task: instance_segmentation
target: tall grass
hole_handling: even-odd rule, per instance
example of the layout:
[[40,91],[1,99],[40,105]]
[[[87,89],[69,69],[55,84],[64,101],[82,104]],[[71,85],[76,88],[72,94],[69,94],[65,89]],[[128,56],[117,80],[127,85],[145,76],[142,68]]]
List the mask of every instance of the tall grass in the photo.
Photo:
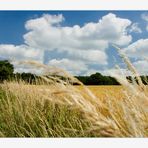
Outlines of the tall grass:
[[[114,75],[121,84],[122,84],[124,88],[122,93],[125,94],[116,98],[107,94],[105,99],[100,99],[84,85],[71,75],[60,69],[55,69],[39,63],[31,61],[19,63],[20,64],[30,64],[34,66],[43,68],[46,75],[51,73],[64,75],[68,79],[65,81],[51,75],[48,78],[41,74],[41,79],[38,83],[41,85],[30,85],[22,81],[6,82],[0,86],[0,136],[3,137],[148,137],[148,96],[147,87],[143,85],[142,81],[137,72],[127,57],[121,53],[119,48],[117,47],[121,56],[136,79],[136,81],[134,78],[132,83],[128,82],[125,76]],[[82,89],[81,90],[71,84],[74,80],[81,85]]]

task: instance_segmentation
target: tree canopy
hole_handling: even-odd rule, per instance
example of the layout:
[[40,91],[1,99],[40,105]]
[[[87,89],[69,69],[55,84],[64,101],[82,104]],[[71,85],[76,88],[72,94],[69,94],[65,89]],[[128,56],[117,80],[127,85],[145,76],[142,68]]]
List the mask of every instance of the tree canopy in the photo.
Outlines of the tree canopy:
[[14,69],[13,65],[7,60],[2,60],[4,61],[0,61],[0,81],[6,80],[13,75]]
[[104,76],[101,74],[97,72],[98,73],[93,74],[89,76],[76,76],[83,84],[88,85],[118,85],[120,84],[116,81],[117,80],[112,77],[108,76]]

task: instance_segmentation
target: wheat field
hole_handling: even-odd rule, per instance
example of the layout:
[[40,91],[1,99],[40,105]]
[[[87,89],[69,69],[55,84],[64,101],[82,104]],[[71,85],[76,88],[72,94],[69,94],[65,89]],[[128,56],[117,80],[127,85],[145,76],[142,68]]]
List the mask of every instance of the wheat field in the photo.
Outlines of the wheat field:
[[[133,79],[131,84],[124,75],[115,75],[115,77],[121,84],[121,86],[85,86],[74,77],[66,72],[61,70],[56,70],[64,73],[67,78],[67,81],[62,80],[57,77],[51,77],[53,76],[45,77],[43,74],[41,77],[43,81],[40,82],[35,85],[31,85],[19,80],[9,82],[5,81],[0,87],[0,137],[148,137],[148,87],[142,83],[142,81],[136,70],[132,65],[128,58],[123,55],[121,55],[133,75],[137,80]],[[50,69],[46,65],[38,64],[34,62],[29,62],[29,64],[37,65],[37,67],[44,67],[46,70],[46,74]],[[79,83],[79,86],[75,86],[70,83],[73,81]]]
[[[90,85],[92,86],[87,86],[88,89],[92,91],[92,93],[100,99],[102,100],[110,96],[112,97],[119,98],[119,99],[123,97],[124,95],[123,91],[125,90],[123,86],[117,85],[99,85],[101,86],[95,85]],[[80,86],[76,86],[77,88],[81,90],[83,88]]]
[[[1,112],[0,117],[0,136],[3,137],[148,137],[148,124],[147,103],[147,98],[143,98],[141,91],[137,94],[127,91],[127,89],[122,86],[75,86],[68,84],[67,85],[59,83],[52,85],[38,85],[34,86],[27,84],[23,82],[5,82],[0,89],[0,108]],[[147,87],[144,93],[147,95]],[[135,91],[139,91],[139,89]]]

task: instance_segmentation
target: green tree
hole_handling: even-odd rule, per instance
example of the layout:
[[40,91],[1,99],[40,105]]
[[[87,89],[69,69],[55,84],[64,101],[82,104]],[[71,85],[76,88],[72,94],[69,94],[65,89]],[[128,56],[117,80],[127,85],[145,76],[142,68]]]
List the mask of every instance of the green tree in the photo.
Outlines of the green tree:
[[94,73],[96,74],[92,74],[89,79],[89,82],[87,82],[91,85],[99,85],[97,84],[103,85],[103,76],[99,73]]
[[7,60],[2,60],[4,61],[0,61],[0,81],[7,80],[13,75],[14,69],[13,65]]
[[79,76],[75,77],[78,78],[83,84],[88,85],[120,85],[115,78],[108,76],[104,76],[100,73],[96,73],[94,74],[93,74],[89,76]]

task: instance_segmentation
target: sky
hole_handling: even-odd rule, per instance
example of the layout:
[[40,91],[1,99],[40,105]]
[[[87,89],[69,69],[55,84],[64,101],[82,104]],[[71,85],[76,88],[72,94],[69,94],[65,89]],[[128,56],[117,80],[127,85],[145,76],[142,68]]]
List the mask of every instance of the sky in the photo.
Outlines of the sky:
[[[148,11],[0,11],[0,60],[7,59],[18,61],[33,60],[52,66],[59,67],[69,72],[74,75],[89,75],[96,72],[99,72],[105,75],[109,75],[119,70],[115,68],[117,64],[123,72],[127,73],[126,67],[119,55],[117,51],[111,44],[114,44],[121,48],[122,52],[128,56],[140,74],[147,74],[148,72]],[[34,69],[14,64],[15,68],[15,72],[35,72]]]

